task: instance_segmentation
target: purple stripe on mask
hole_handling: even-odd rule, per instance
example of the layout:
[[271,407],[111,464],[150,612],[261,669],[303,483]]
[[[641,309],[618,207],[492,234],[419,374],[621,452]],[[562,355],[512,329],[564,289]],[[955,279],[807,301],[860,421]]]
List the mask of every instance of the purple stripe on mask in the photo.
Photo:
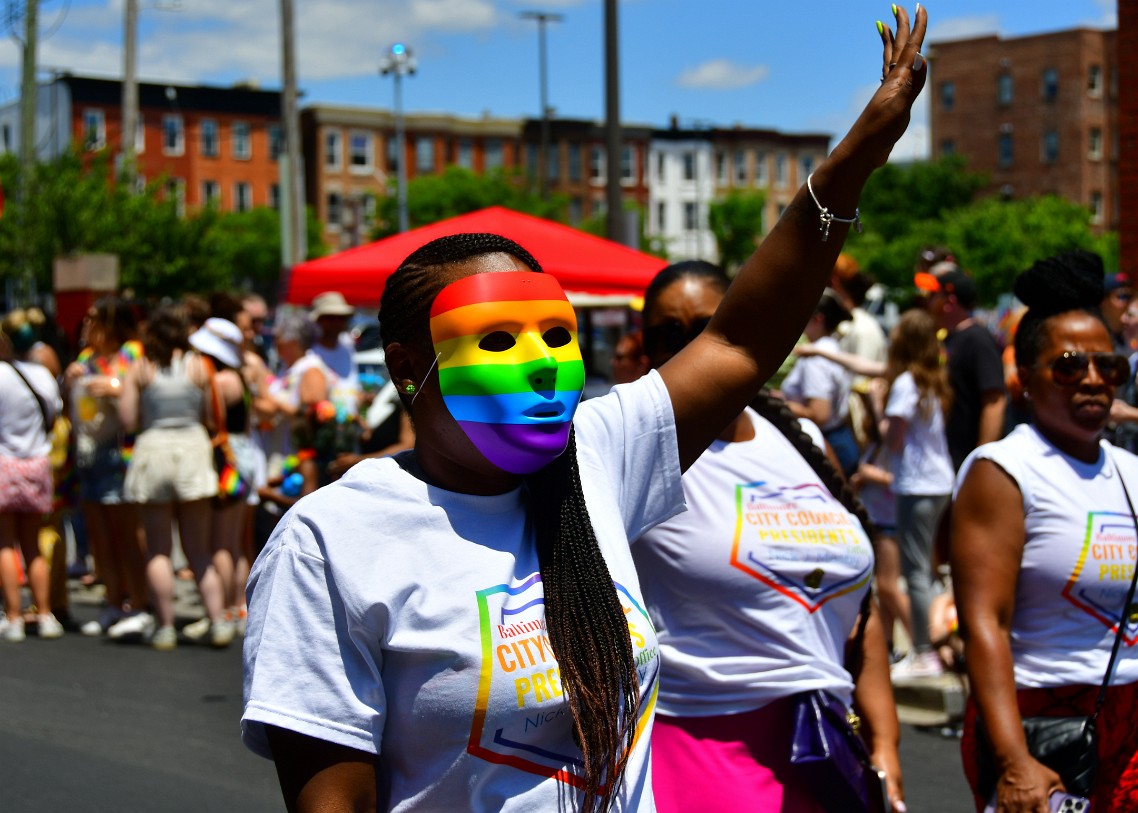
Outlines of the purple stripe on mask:
[[568,421],[558,424],[532,425],[510,424],[494,424],[459,421],[459,425],[475,446],[491,463],[509,473],[521,475],[533,473],[554,460],[565,450],[571,425]]

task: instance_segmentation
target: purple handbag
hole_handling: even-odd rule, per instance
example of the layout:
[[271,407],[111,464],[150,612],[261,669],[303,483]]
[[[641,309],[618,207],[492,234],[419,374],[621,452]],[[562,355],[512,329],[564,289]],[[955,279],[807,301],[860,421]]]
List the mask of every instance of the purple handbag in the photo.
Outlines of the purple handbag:
[[857,717],[839,700],[821,689],[793,695],[791,751],[790,762],[807,775],[817,799],[832,813],[886,813],[891,810],[885,790],[884,773],[872,764],[864,743],[854,727]]

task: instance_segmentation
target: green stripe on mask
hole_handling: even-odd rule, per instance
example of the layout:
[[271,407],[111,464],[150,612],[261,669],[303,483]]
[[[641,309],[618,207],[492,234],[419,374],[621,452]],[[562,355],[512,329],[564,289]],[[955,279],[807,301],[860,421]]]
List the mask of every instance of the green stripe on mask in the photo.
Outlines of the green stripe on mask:
[[446,396],[499,394],[525,392],[537,389],[566,391],[583,389],[585,377],[584,363],[580,360],[562,362],[557,365],[555,382],[551,379],[548,386],[535,387],[530,378],[532,374],[551,369],[547,360],[536,360],[523,364],[483,364],[441,369],[439,375],[441,392]]

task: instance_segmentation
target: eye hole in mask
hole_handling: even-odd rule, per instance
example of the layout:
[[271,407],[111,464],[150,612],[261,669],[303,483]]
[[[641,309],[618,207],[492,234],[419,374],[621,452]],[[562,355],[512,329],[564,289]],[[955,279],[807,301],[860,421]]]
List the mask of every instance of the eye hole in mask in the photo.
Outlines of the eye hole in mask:
[[549,348],[556,348],[568,345],[572,340],[572,336],[569,330],[559,325],[544,332],[543,339]]
[[495,331],[488,334],[481,339],[478,345],[479,349],[489,352],[504,352],[515,346],[516,342],[516,338],[506,331]]

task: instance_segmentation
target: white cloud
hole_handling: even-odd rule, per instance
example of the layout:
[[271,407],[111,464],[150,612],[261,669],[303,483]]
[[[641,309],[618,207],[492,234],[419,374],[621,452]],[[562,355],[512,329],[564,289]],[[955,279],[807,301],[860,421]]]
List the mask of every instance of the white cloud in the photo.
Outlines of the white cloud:
[[726,59],[716,59],[695,67],[686,69],[677,77],[676,84],[682,87],[705,89],[736,89],[746,87],[763,81],[769,75],[769,68],[765,65],[744,66]]
[[928,42],[966,39],[985,35],[996,34],[1000,33],[1000,23],[998,14],[985,14],[972,16],[953,18],[934,24],[930,27],[926,38]]
[[496,14],[492,4],[483,0],[411,0],[412,20],[425,27],[454,30],[474,30],[487,28],[495,24]]

